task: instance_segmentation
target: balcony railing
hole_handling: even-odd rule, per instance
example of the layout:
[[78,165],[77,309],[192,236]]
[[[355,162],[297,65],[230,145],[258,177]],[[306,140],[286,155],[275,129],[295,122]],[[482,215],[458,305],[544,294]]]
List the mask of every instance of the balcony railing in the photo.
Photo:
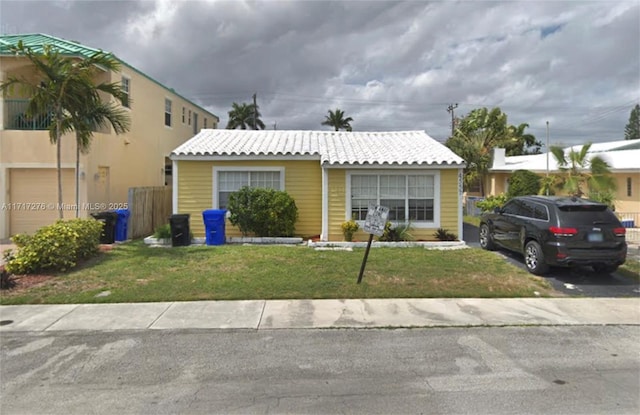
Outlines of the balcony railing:
[[4,128],[8,130],[48,130],[53,120],[53,114],[51,113],[40,114],[32,117],[27,116],[27,112],[28,100],[4,100]]

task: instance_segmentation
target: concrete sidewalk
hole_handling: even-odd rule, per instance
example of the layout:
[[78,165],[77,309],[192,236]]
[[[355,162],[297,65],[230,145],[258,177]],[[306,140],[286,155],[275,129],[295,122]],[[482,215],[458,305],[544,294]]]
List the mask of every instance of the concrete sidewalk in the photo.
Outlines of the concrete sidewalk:
[[640,325],[640,298],[523,298],[519,299],[433,299],[271,300],[175,302],[150,303],[89,304],[0,306],[0,332],[13,331],[45,331],[171,329],[249,329],[254,330],[277,329],[431,327],[532,325]]

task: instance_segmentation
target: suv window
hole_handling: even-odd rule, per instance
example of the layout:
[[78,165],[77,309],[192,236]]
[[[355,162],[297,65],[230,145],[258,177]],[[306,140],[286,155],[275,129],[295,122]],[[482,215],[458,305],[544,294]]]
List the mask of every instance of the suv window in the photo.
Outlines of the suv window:
[[519,205],[519,201],[517,200],[513,200],[504,205],[503,212],[504,214],[517,215],[522,215],[522,210]]
[[522,201],[523,205],[525,209],[526,216],[532,218],[540,220],[548,221],[549,220],[547,207],[538,203],[527,201]]
[[560,223],[565,226],[595,225],[600,224],[617,224],[618,220],[614,214],[605,205],[568,205],[558,207]]

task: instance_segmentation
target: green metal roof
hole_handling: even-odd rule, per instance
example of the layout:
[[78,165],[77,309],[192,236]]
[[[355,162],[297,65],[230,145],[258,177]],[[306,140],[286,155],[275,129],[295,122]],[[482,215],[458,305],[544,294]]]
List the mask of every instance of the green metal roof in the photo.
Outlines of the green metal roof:
[[0,35],[0,56],[15,56],[11,51],[11,46],[16,46],[21,39],[24,46],[29,48],[36,53],[42,53],[44,49],[44,45],[51,45],[59,54],[71,57],[87,58],[99,52],[105,53],[111,56],[117,60],[122,64],[127,66],[161,87],[171,93],[183,99],[201,110],[206,112],[216,117],[219,123],[219,117],[185,97],[177,93],[171,88],[167,87],[156,80],[117,57],[113,53],[89,47],[76,42],[67,40],[44,34],[35,33],[33,34]]

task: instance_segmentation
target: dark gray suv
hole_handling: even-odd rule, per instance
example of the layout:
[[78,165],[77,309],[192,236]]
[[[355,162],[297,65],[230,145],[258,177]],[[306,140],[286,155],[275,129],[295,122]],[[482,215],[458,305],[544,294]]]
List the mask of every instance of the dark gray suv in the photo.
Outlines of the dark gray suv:
[[522,254],[527,268],[531,273],[540,275],[546,273],[550,266],[568,266],[585,265],[590,266],[597,272],[609,274],[615,271],[626,259],[627,246],[625,239],[626,230],[611,210],[604,204],[584,199],[573,197],[543,196],[524,196],[511,199],[501,208],[496,208],[494,212],[482,214],[479,232],[479,242],[483,249],[492,250],[499,247]]

